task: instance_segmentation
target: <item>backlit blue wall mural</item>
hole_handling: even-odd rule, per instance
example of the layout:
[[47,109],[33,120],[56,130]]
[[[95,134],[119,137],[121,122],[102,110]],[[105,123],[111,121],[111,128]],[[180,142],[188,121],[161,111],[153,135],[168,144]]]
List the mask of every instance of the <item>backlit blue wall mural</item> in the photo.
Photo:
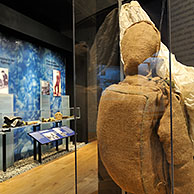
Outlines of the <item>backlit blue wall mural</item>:
[[33,132],[33,130],[32,126],[29,126],[25,127],[21,127],[14,130],[14,160],[16,161],[20,159],[28,157],[32,155],[33,155],[33,143],[32,139],[28,134],[29,132]]
[[[40,116],[40,80],[44,80],[50,82],[50,109],[60,109],[61,103],[61,97],[53,97],[53,70],[59,70],[61,73],[61,95],[65,95],[65,60],[63,56],[46,48],[40,47],[33,44],[32,43],[6,36],[0,33],[0,68],[5,68],[9,69],[9,94],[13,94],[14,98],[14,112],[18,112],[21,117],[25,120],[38,120]],[[32,130],[32,127],[23,127],[14,131],[15,160],[25,157],[32,152],[32,148],[33,140],[26,134]]]

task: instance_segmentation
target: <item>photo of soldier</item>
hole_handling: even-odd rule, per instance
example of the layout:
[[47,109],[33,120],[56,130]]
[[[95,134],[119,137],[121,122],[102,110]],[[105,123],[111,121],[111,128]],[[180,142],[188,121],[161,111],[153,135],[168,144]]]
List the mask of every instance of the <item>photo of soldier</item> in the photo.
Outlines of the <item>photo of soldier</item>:
[[57,70],[53,70],[53,95],[56,96],[61,96],[61,72]]
[[6,68],[0,68],[0,93],[8,94],[8,69]]

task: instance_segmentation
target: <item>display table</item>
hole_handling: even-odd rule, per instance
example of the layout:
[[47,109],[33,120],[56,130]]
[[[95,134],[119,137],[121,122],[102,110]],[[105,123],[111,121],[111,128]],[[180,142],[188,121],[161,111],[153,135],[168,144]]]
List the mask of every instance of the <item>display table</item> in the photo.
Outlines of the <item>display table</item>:
[[7,129],[2,129],[1,128],[0,133],[2,136],[2,154],[3,166],[3,170],[5,173],[6,169],[6,154],[7,156],[6,151],[6,133],[11,132],[11,129],[9,128]]
[[[73,130],[66,126],[61,127],[56,127],[49,129],[38,131],[35,130],[36,126],[34,126],[34,132],[29,133],[29,134],[34,140],[34,160],[36,160],[36,156],[37,154],[36,149],[37,151],[36,142],[38,142],[38,156],[39,154],[38,160],[41,164],[42,160],[41,155],[41,145],[47,144],[55,141],[56,143],[56,149],[58,152],[58,140],[60,140],[64,138],[66,138],[66,139],[71,136],[75,135],[75,132]],[[68,140],[66,140],[66,149],[68,152]],[[57,125],[59,126],[59,124]]]
[[[6,149],[6,137],[7,133],[13,132],[12,131],[22,127],[32,126],[33,128],[33,132],[31,133],[37,132],[41,132],[42,134],[42,131],[47,131],[45,130],[38,131],[38,127],[39,129],[41,124],[50,123],[56,123],[56,128],[60,126],[61,126],[63,121],[67,121],[74,120],[74,119],[72,116],[71,118],[61,119],[63,120],[58,120],[50,122],[42,122],[40,121],[39,123],[31,125],[26,125],[18,127],[12,128],[0,128],[0,133],[2,136],[2,155],[3,167],[3,171],[5,172],[7,167],[6,164],[6,154],[7,156]],[[65,128],[71,130],[71,133],[67,133],[67,136],[59,136],[60,138],[56,140],[49,141],[43,144],[49,143],[53,141],[56,141],[56,149],[58,152],[58,140],[65,138],[67,138],[74,135],[72,130],[65,126]],[[36,141],[34,137],[34,149],[33,147],[34,153],[34,160],[36,160],[37,151],[37,147],[36,145],[38,141],[37,139]],[[41,148],[40,144],[38,147],[39,153],[39,162],[41,162]],[[68,140],[66,140],[66,146],[68,152]],[[50,130],[52,129],[48,129],[46,130]],[[30,132],[29,136],[31,134]],[[59,127],[62,128],[64,127]]]

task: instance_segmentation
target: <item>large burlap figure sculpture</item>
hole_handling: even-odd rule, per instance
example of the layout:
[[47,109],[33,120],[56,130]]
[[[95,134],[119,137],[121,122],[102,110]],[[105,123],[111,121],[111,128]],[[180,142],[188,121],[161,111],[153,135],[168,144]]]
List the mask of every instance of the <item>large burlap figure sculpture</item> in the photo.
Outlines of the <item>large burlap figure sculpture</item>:
[[[146,58],[150,57],[159,50],[160,36],[158,31],[152,23],[143,21],[135,24],[128,28],[125,33],[121,43],[121,48],[124,64],[124,68],[126,76],[125,80],[117,84],[112,85],[105,90],[102,95],[99,106],[97,126],[97,132],[99,148],[99,152],[103,163],[107,171],[114,181],[125,191],[135,194],[170,194],[171,182],[170,178],[171,174],[170,166],[171,162],[170,137],[170,117],[169,88],[165,81],[160,77],[148,78],[137,74],[137,68]],[[172,94],[173,108],[173,125],[174,147],[174,178],[175,194],[194,194],[194,167],[192,151],[192,143],[188,133],[188,123],[185,113],[185,108],[179,95],[173,92]],[[131,50],[132,55],[127,51]]]

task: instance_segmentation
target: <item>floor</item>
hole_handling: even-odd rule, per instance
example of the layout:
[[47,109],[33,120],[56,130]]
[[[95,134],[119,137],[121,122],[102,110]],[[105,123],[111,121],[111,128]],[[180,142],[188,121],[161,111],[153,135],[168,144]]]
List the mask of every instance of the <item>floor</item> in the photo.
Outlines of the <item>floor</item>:
[[[46,164],[41,165],[35,168],[15,177],[8,180],[0,184],[0,194],[75,194],[74,187],[75,189],[74,178],[74,161],[75,153],[70,153],[70,154],[62,157]],[[97,170],[97,143],[98,142],[94,141],[79,149],[77,153],[78,163],[78,194],[97,194],[98,185]]]

